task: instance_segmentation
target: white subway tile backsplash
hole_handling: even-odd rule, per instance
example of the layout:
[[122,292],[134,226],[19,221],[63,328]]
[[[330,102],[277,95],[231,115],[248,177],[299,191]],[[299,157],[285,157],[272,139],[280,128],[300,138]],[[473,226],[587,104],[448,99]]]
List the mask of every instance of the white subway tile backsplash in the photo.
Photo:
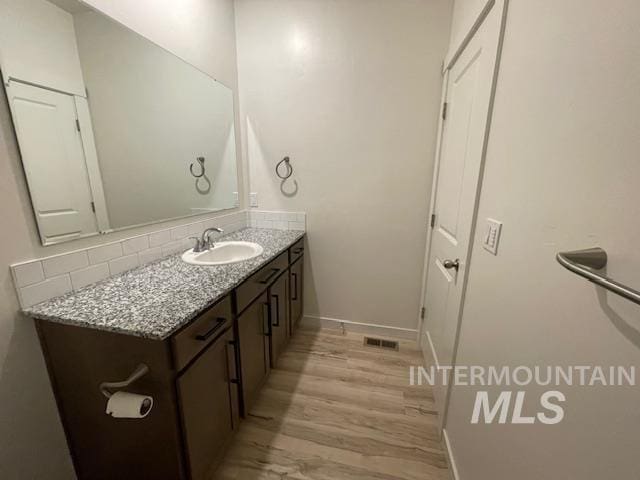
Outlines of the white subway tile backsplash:
[[149,235],[149,245],[151,248],[160,246],[170,242],[171,240],[171,230],[163,230],[161,231],[155,232]]
[[89,263],[93,265],[102,263],[107,262],[112,259],[119,257],[123,255],[122,246],[120,243],[114,243],[92,248],[88,250]]
[[288,222],[288,226],[289,230],[293,230],[302,231],[306,230],[304,222]]
[[212,218],[214,219],[210,219],[203,222],[203,227],[201,232],[208,228],[219,227],[223,225],[222,221],[218,218]]
[[17,287],[23,287],[43,281],[45,278],[42,263],[38,261],[18,265],[13,268],[13,272]]
[[188,226],[188,232],[189,236],[198,236],[202,234],[206,227],[204,226],[204,222],[198,222]]
[[182,251],[184,249],[184,245],[183,242],[178,240],[178,241],[171,242],[162,246],[162,253],[163,257],[166,256],[172,255]]
[[147,235],[129,239],[122,242],[122,249],[124,255],[129,255],[145,250],[149,248],[149,240]]
[[[194,242],[187,237],[199,234],[205,229],[211,227],[221,227],[228,233],[244,228],[249,225],[262,228],[291,228],[291,218],[299,219],[299,213],[278,212],[242,211],[154,232],[95,247],[24,263],[12,265],[12,272],[21,303],[24,308],[96,282],[139,266],[173,254],[180,253],[192,247]],[[304,225],[295,224],[298,229],[304,229]],[[272,220],[266,220],[269,213]]]
[[171,230],[171,236],[172,240],[179,240],[185,238],[189,236],[189,228],[188,224],[183,226],[176,227],[172,229]]
[[49,278],[42,282],[22,288],[20,290],[20,297],[23,307],[29,307],[41,302],[63,295],[71,291],[72,286],[69,274],[65,274],[55,277]]
[[279,221],[274,221],[274,228],[280,230],[288,230],[288,223],[287,221],[277,220]]
[[162,258],[162,249],[159,247],[155,247],[150,249],[142,251],[138,253],[139,261],[140,265],[147,264]]
[[87,267],[89,264],[88,256],[86,251],[80,251],[71,253],[48,258],[43,260],[43,267],[46,278],[51,278],[69,272]]
[[93,265],[87,268],[75,271],[70,273],[73,290],[78,290],[93,283],[98,282],[107,278],[110,276],[110,270],[108,264],[102,262],[101,264]]
[[306,231],[306,213],[302,212],[285,212],[263,211],[250,211],[248,224],[254,228],[262,228],[286,230],[291,230]]
[[110,274],[115,275],[130,270],[139,266],[138,254],[134,254],[114,259],[110,261],[109,264]]

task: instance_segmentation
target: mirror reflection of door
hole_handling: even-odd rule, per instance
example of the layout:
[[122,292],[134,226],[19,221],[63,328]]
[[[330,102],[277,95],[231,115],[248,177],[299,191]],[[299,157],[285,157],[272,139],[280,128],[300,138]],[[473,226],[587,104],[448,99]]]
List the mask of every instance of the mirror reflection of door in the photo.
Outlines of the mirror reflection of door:
[[[206,214],[236,207],[238,194],[236,143],[233,91],[211,76],[78,0],[2,0],[0,4],[0,69],[15,126],[37,224],[43,244],[47,245],[92,235],[196,215]],[[199,156],[206,157],[206,179],[210,184],[197,183],[188,168]]]
[[52,243],[98,233],[94,202],[92,198],[74,98],[70,95],[13,81],[7,90],[13,113],[14,123],[19,142],[25,172],[28,182],[38,226],[44,243]]

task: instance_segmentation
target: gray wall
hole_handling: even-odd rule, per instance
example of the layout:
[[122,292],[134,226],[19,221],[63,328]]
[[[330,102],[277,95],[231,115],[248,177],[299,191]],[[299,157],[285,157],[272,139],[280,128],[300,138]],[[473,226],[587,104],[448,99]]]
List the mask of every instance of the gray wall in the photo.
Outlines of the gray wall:
[[[240,0],[236,2],[243,141],[250,167],[251,191],[257,192],[261,210],[307,211],[310,253],[307,257],[305,314],[415,330],[418,315],[421,278],[441,87],[441,66],[449,36],[450,1],[326,0]],[[288,154],[296,173],[283,187],[274,173],[275,164]],[[298,184],[297,194],[292,194],[295,180]]]
[[[70,479],[74,477],[64,437],[54,402],[40,349],[32,322],[21,315],[8,267],[12,263],[67,251],[130,236],[150,229],[136,229],[112,235],[44,248],[40,246],[4,93],[0,100],[0,226],[0,354],[0,478],[42,480]],[[168,1],[148,0],[132,2],[128,0],[90,0],[96,6],[222,81],[233,89],[237,100],[234,11],[232,0],[193,0],[178,4]],[[181,222],[171,222],[167,226],[176,225]]]
[[[556,252],[600,245],[610,253],[609,276],[640,288],[640,189],[640,115],[640,64],[637,57],[640,50],[640,4],[635,0],[613,0],[605,4],[599,0],[511,0],[509,8],[479,210],[480,226],[487,216],[504,221],[500,251],[496,258],[481,248],[482,226],[475,241],[458,353],[459,365],[640,365],[640,308],[615,296],[602,294],[590,283],[564,270],[554,259]],[[556,425],[471,425],[470,419],[477,387],[454,388],[446,426],[461,480],[620,479],[640,478],[637,448],[640,443],[640,391],[636,388],[559,388],[566,396],[564,421]],[[524,415],[534,415],[539,409],[540,393],[548,388],[510,388],[526,391]],[[495,399],[498,390],[490,389]]]

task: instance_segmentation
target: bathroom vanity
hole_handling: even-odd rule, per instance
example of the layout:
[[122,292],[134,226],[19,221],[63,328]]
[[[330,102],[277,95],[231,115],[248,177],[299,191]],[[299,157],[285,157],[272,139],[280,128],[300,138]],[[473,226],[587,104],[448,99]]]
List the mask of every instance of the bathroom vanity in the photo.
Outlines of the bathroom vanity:
[[[167,480],[208,478],[219,462],[242,417],[249,411],[303,312],[303,290],[304,232],[246,229],[228,236],[233,239],[253,241],[265,247],[262,255],[249,261],[213,267],[187,265],[176,255],[26,310],[35,319],[54,391],[78,478],[95,480],[121,478]],[[153,407],[145,418],[113,418],[105,413],[106,399],[100,388],[101,382],[126,380],[141,363],[148,367],[147,373],[122,390],[153,397]]]

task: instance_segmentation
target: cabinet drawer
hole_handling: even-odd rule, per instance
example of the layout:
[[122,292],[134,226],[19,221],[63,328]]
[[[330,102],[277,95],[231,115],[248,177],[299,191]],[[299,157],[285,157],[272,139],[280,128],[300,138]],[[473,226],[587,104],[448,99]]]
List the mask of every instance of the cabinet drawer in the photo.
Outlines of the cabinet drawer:
[[181,369],[202,350],[214,340],[218,334],[223,332],[227,327],[232,325],[231,321],[232,317],[230,296],[227,296],[196,319],[188,326],[175,335],[172,340],[175,361],[177,370]]
[[256,298],[263,292],[277,279],[279,275],[287,269],[288,263],[288,252],[284,252],[264,267],[250,277],[241,285],[236,290],[238,314],[243,311]]
[[291,264],[294,262],[304,254],[304,237],[303,237],[290,247],[289,252],[289,263]]

